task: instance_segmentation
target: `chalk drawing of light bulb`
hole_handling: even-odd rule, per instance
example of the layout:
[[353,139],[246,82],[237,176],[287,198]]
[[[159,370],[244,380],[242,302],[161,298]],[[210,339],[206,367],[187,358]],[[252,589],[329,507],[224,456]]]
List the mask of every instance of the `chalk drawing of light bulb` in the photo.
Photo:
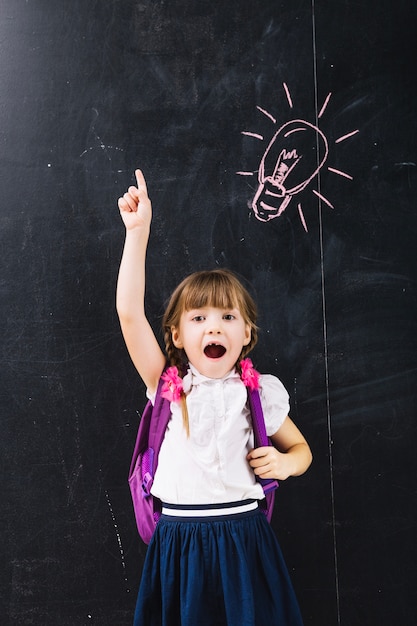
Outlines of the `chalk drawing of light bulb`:
[[[264,151],[257,169],[248,171],[237,171],[238,175],[250,177],[257,175],[258,183],[251,205],[255,217],[262,222],[267,222],[282,215],[292,198],[305,189],[314,179],[318,180],[318,189],[312,188],[312,193],[324,204],[333,209],[333,205],[320,190],[319,172],[328,159],[329,150],[327,138],[318,126],[302,119],[292,119],[282,125],[273,135]],[[333,143],[338,144],[352,138],[358,134],[360,130],[356,129],[339,136]],[[315,120],[317,124],[326,111],[331,97],[329,92],[317,114]],[[327,171],[349,180],[354,180],[350,174],[330,166],[326,166]],[[256,109],[275,126],[278,122],[272,114],[259,106]],[[243,131],[241,134],[256,140],[264,141],[264,135],[250,131]],[[297,208],[304,230],[308,232],[307,224],[301,204],[298,200]],[[294,109],[292,99],[287,83],[282,83],[290,109]]]
[[280,216],[285,210],[293,197],[307,187],[310,182],[318,173],[325,163],[328,155],[328,143],[326,138],[319,128],[304,120],[295,119],[283,124],[272,138],[261,160],[258,172],[258,187],[252,202],[252,207],[256,217],[261,221],[265,222]]

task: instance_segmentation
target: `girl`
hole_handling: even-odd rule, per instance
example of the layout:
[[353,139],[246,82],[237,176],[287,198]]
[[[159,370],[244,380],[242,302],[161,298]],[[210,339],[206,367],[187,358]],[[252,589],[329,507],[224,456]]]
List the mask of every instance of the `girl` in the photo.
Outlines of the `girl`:
[[[288,395],[278,378],[270,375],[259,376],[245,357],[257,342],[256,309],[253,300],[233,274],[225,269],[194,273],[185,279],[173,293],[163,320],[167,356],[172,367],[167,375],[165,392],[171,401],[172,414],[160,452],[152,493],[163,501],[163,513],[148,548],[135,613],[134,626],[302,626],[302,619],[277,540],[258,504],[264,493],[255,476],[281,480],[304,473],[313,459],[308,444],[288,415]],[[153,398],[167,360],[158,343],[145,314],[145,259],[151,221],[151,206],[142,172],[136,170],[137,187],[131,186],[117,203],[127,232],[117,285],[117,309],[124,338],[132,360],[147,388],[148,397]],[[267,431],[274,446],[254,448],[245,384],[259,384]]]

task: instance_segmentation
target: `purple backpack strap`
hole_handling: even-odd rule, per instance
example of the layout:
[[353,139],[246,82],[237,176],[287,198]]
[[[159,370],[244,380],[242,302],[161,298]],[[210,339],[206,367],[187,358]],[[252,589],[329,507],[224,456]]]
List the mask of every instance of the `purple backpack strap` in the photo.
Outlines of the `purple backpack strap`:
[[160,378],[155,396],[154,404],[152,414],[152,418],[150,422],[149,435],[149,447],[154,450],[154,473],[157,466],[159,451],[164,438],[167,426],[171,416],[170,403],[169,401],[161,396],[161,391],[164,381]]
[[[170,417],[170,403],[162,397],[160,392],[163,383],[160,378],[155,396],[154,405],[149,400],[147,403],[141,417],[136,442],[129,472],[130,477],[133,473],[138,454],[143,454],[147,448],[152,449],[152,464],[153,474],[156,468],[159,452]],[[143,485],[145,493],[149,494],[151,486]]]
[[[251,413],[255,447],[269,446],[271,443],[267,435],[266,430],[264,416],[259,391],[256,389],[248,389],[248,396]],[[265,513],[269,521],[271,520],[274,503],[275,491],[279,485],[276,479],[262,479],[257,477],[258,482],[262,485],[266,500],[265,503]]]
[[151,490],[155,473],[158,463],[158,457],[161,446],[171,414],[170,407],[170,402],[161,396],[162,381],[160,379],[155,397],[154,404],[148,401],[141,418],[128,478],[138,530],[141,537],[145,543],[149,543],[154,531],[157,522],[161,514],[161,503],[159,499],[152,496]]

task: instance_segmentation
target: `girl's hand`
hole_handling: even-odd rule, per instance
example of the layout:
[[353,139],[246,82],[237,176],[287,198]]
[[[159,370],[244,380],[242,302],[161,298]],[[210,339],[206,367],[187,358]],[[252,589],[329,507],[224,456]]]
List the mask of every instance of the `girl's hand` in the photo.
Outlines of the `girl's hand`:
[[294,464],[290,454],[280,452],[272,446],[266,446],[254,449],[248,454],[247,458],[256,476],[265,479],[285,480],[294,473]]
[[283,423],[275,434],[271,436],[272,446],[265,446],[254,449],[247,455],[247,459],[255,474],[263,478],[280,480],[284,480],[291,476],[298,476],[304,473],[310,465],[312,461],[312,456],[311,451],[304,437],[292,420],[287,416]]
[[136,228],[149,228],[151,222],[152,212],[151,202],[148,196],[146,182],[140,168],[135,171],[137,183],[137,187],[133,186],[129,187],[127,192],[122,197],[118,199],[118,205],[122,219],[127,230],[132,230]]

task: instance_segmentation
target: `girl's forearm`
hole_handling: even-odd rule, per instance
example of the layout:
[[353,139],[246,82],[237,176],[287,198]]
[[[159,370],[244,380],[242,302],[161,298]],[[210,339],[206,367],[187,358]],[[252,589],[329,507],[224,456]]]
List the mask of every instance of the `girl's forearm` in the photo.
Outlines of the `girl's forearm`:
[[312,461],[312,454],[310,449],[307,443],[297,443],[286,451],[287,459],[291,461],[290,470],[289,474],[294,477],[302,475],[309,467]]
[[118,277],[116,297],[116,305],[118,314],[121,320],[144,314],[145,276],[145,269],[146,251],[149,234],[149,230],[136,229],[126,230],[126,237]]

